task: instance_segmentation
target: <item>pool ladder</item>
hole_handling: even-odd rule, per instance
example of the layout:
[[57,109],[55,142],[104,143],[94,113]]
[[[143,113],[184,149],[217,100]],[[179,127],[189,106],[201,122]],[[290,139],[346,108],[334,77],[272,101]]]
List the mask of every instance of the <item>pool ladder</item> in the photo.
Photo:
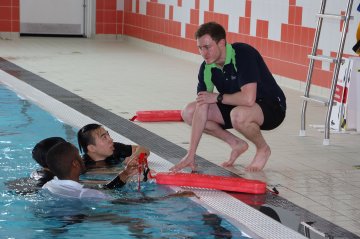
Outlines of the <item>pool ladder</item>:
[[[344,61],[342,57],[345,43],[347,30],[348,30],[349,22],[353,17],[350,16],[353,4],[353,0],[348,0],[347,9],[344,15],[340,15],[330,14],[325,13],[326,0],[322,0],[319,13],[317,14],[318,20],[311,54],[307,57],[310,59],[307,75],[305,90],[304,96],[302,96],[303,100],[301,118],[301,127],[299,135],[301,136],[305,136],[305,120],[307,104],[308,101],[311,101],[323,104],[323,105],[328,107],[325,122],[324,136],[323,145],[330,145],[330,125],[331,111],[334,104],[334,95],[336,88],[339,73],[340,65],[344,63]],[[330,19],[334,19],[338,20],[343,21],[343,23],[339,45],[336,57],[333,57],[321,55],[317,55],[317,51],[323,20],[323,19]],[[309,95],[310,90],[315,60],[328,62],[331,63],[335,63],[334,67],[329,99],[324,99],[319,97],[311,96]]]

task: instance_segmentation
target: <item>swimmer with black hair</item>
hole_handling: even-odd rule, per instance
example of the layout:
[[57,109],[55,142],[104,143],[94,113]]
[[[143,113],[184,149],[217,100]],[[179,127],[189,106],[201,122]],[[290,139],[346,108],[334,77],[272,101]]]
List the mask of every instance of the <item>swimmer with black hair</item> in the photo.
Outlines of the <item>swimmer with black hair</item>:
[[117,142],[114,142],[108,131],[100,124],[93,123],[86,125],[79,130],[77,134],[78,143],[80,152],[84,153],[82,157],[86,167],[88,169],[87,173],[99,173],[97,172],[106,173],[110,173],[117,169],[115,166],[124,164],[128,164],[132,159],[139,158],[140,154],[145,154],[147,158],[150,154],[149,149],[143,146],[137,145],[129,145]]
[[51,148],[57,144],[62,142],[66,142],[66,140],[60,137],[50,137],[42,140],[35,145],[32,151],[32,157],[41,167],[31,173],[30,177],[19,178],[19,179],[9,181],[5,183],[8,189],[13,191],[18,194],[28,194],[37,192],[44,184],[53,179],[54,175],[49,169],[46,162],[46,157],[48,152]]

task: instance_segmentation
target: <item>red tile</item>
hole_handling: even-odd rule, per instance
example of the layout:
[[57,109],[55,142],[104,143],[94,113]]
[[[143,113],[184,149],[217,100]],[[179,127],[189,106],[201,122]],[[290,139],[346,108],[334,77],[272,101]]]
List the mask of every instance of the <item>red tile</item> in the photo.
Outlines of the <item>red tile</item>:
[[287,42],[289,41],[288,34],[288,25],[286,24],[281,24],[281,41],[283,42]]
[[269,57],[273,57],[274,41],[272,40],[267,39],[263,39],[265,42],[266,40],[266,56]]
[[0,20],[6,20],[10,21],[11,19],[11,7],[0,7]]
[[295,5],[296,5],[296,0],[289,0],[289,4],[290,6]]
[[12,6],[15,7],[20,7],[20,3],[18,2],[21,0],[12,0]]
[[288,25],[288,42],[292,43],[294,42],[295,34],[295,26],[293,25]]
[[302,29],[301,31],[302,27],[300,26],[295,25],[293,26],[294,30],[294,36],[293,43],[296,44],[301,45],[302,37]]
[[140,9],[140,1],[138,0],[136,0],[136,8],[135,6],[136,10],[136,13],[139,13],[140,12],[139,7]]
[[186,35],[185,37],[189,39],[194,39],[195,33],[197,31],[198,27],[197,25],[187,24],[186,23],[186,28],[185,35]]
[[312,28],[309,28],[308,31],[308,43],[307,45],[312,47],[313,45],[315,34],[315,32],[316,30]]
[[301,7],[296,7],[295,10],[295,15],[294,24],[297,25],[301,26],[302,24],[302,14],[303,10],[302,12],[303,8]]
[[177,0],[177,6],[182,7],[182,0]]
[[132,12],[132,0],[124,0],[124,11],[128,12]]
[[269,39],[261,38],[260,40],[260,44],[261,54],[264,56],[269,56],[268,40]]
[[207,22],[213,21],[213,16],[212,18],[213,13],[208,11],[204,11],[204,20],[205,24]]
[[295,20],[296,12],[295,13],[296,6],[289,6],[288,19],[288,24],[295,24]]
[[245,17],[249,17],[250,19],[251,15],[251,2],[250,0],[246,0],[245,7]]
[[123,18],[124,16],[123,11],[116,11],[117,19],[117,23],[123,23]]
[[240,17],[240,22],[239,27],[240,25],[239,33],[241,33],[249,35],[250,33],[250,18],[247,17],[243,18],[245,17]]
[[7,20],[0,20],[0,32],[11,32],[11,21]]
[[20,21],[20,16],[19,16],[20,14],[19,7],[12,7],[11,10],[12,11],[11,16],[11,20],[14,21]]
[[200,0],[195,0],[195,9],[199,10],[200,6]]
[[116,8],[116,0],[105,0],[104,3],[104,9],[109,10],[115,10]]
[[[215,21],[223,26],[226,31],[228,31],[228,17],[229,19],[228,15],[219,13],[215,13],[205,12],[204,18],[206,18],[206,15],[209,15],[210,19],[208,20],[213,21]],[[210,14],[205,14],[208,13]],[[204,21],[207,22],[209,21]]]
[[11,32],[20,32],[20,21],[11,21]]
[[106,0],[97,0],[96,3],[96,10],[103,10],[104,8],[105,3],[103,2]]
[[173,10],[174,10],[173,6],[169,6],[169,19],[172,20],[173,20]]
[[12,6],[12,0],[0,0],[0,7],[4,7],[4,6],[8,7]]
[[116,24],[114,23],[110,23],[108,24],[103,24],[104,30],[104,34],[116,34]]
[[274,53],[273,57],[278,59],[281,58],[280,52],[281,50],[281,42],[277,41],[274,41],[274,47],[273,45],[274,49]]
[[96,23],[96,34],[103,34],[104,32],[104,28],[102,23]]
[[268,38],[269,26],[269,22],[268,21],[264,21],[263,26],[263,36],[264,38]]
[[116,11],[114,10],[106,10],[105,12],[104,10],[104,15],[103,22],[106,23],[116,23]]
[[194,9],[190,9],[190,23],[192,24],[199,25],[199,10]]
[[103,10],[96,10],[96,23],[103,23],[104,21],[104,14]]
[[214,11],[214,0],[209,0],[209,11],[212,12]]

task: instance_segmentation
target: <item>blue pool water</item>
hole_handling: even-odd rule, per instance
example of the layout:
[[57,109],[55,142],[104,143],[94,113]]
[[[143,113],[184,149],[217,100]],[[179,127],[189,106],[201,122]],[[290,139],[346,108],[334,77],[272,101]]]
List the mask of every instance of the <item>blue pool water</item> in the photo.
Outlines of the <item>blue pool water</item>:
[[[61,122],[29,101],[19,98],[16,94],[0,84],[0,185],[1,194],[0,209],[0,238],[65,238],[95,238],[99,239],[116,238],[248,238],[237,228],[224,219],[214,214],[209,213],[206,209],[187,198],[175,198],[147,203],[122,202],[121,204],[114,204],[110,202],[95,202],[58,199],[44,192],[22,195],[17,194],[7,188],[4,183],[13,180],[29,176],[31,172],[38,167],[31,157],[31,151],[34,145],[43,138],[54,136],[61,136],[76,145],[76,129]],[[169,188],[149,182],[143,183],[141,192],[137,192],[137,182],[128,183],[122,190],[108,192],[120,199],[164,196],[172,192]]]

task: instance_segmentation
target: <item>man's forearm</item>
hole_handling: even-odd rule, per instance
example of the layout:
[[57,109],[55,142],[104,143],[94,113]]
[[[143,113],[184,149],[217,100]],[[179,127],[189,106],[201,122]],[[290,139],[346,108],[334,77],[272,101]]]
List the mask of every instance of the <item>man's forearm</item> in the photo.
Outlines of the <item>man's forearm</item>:
[[129,177],[129,176],[126,171],[127,170],[124,170],[116,177],[108,183],[104,185],[104,188],[110,189],[123,187],[126,183]]

